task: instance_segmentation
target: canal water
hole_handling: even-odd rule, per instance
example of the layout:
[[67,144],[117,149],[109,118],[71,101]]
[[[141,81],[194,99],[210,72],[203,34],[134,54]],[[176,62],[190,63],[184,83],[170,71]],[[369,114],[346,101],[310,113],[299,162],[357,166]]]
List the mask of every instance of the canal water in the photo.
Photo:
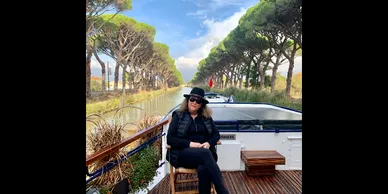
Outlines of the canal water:
[[[190,93],[192,88],[187,87],[183,87],[176,90],[165,93],[147,100],[142,101],[135,104],[131,105],[133,107],[127,107],[118,112],[110,112],[100,115],[104,119],[96,119],[99,117],[93,117],[92,119],[93,121],[108,122],[116,122],[127,123],[126,127],[128,134],[126,135],[131,135],[136,132],[137,127],[136,122],[143,118],[150,116],[158,116],[163,117],[174,107],[180,104],[184,100],[183,94]],[[86,121],[87,134],[92,132],[95,125],[91,122]]]

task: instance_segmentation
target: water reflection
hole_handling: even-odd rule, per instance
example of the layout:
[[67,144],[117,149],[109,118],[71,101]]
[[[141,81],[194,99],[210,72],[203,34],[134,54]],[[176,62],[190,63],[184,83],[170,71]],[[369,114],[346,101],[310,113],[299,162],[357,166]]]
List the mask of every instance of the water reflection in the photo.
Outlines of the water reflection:
[[[117,113],[114,111],[101,115],[102,119],[98,119],[98,117],[93,117],[93,121],[108,122],[133,123],[129,124],[124,128],[129,132],[124,135],[127,136],[131,135],[135,133],[137,128],[134,124],[142,118],[149,116],[163,116],[169,112],[172,108],[181,103],[183,99],[183,95],[190,92],[191,88],[186,87],[167,93],[165,93],[147,100],[131,105],[134,107],[127,107],[122,109]],[[94,131],[92,129],[96,126],[91,122],[86,122],[86,128],[88,134]]]

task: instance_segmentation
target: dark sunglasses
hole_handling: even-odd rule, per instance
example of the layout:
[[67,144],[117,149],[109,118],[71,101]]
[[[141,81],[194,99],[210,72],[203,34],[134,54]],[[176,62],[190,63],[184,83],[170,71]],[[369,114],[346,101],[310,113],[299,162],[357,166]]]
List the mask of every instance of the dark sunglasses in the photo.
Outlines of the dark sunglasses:
[[190,100],[189,98],[190,102],[194,102],[194,100],[197,104],[201,104],[202,103],[202,99],[190,98]]

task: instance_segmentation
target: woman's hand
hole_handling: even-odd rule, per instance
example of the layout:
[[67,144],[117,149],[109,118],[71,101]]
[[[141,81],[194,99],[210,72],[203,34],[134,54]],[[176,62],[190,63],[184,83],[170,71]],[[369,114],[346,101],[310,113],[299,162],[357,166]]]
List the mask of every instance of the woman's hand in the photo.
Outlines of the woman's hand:
[[[195,142],[190,142],[190,145],[188,145],[192,148],[201,148],[202,144]],[[186,145],[187,145],[187,144],[186,143]]]
[[208,149],[210,148],[210,144],[207,142],[204,143],[200,145],[202,146],[200,147]]

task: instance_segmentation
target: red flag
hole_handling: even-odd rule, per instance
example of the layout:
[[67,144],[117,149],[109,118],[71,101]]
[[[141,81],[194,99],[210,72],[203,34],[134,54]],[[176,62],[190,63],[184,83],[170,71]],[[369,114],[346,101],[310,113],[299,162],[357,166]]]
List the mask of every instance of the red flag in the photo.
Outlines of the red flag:
[[214,86],[213,85],[212,77],[210,77],[209,86],[210,87]]

